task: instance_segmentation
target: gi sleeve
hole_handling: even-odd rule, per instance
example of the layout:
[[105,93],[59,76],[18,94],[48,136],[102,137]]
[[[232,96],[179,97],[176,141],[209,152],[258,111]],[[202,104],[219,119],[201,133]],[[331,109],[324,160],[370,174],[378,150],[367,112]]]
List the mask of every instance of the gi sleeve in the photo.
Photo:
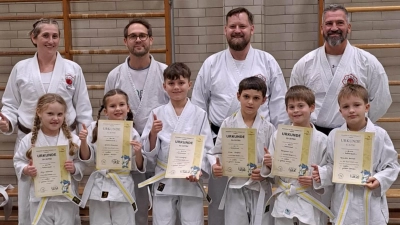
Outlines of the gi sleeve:
[[271,123],[276,127],[280,124],[289,124],[289,119],[286,112],[285,99],[285,95],[287,91],[287,88],[283,74],[280,67],[275,59],[270,60],[270,72],[271,76],[270,83],[267,85],[270,90],[267,102],[269,106],[270,118]]
[[211,76],[211,68],[212,66],[208,59],[203,64],[196,78],[195,84],[193,90],[191,99],[192,103],[198,106],[207,112],[208,112],[209,98],[210,100],[211,90],[210,91],[211,84],[210,78]]
[[[399,173],[400,169],[398,161],[398,155],[389,136],[385,130],[383,134],[383,140],[379,139],[375,137],[375,141],[379,140],[383,142],[380,156],[378,165],[375,170],[375,174],[373,176],[380,182],[380,187],[376,189],[371,193],[376,196],[384,196],[387,191],[397,178]],[[374,144],[377,145],[379,144]]]
[[371,55],[370,60],[371,65],[368,70],[369,72],[367,80],[368,81],[367,88],[369,97],[370,109],[368,113],[368,116],[371,120],[374,123],[386,113],[392,102],[392,100],[389,88],[388,78],[386,73],[381,63],[375,57]]
[[8,132],[4,132],[4,134],[9,135],[13,133],[16,127],[18,118],[18,108],[20,107],[21,101],[21,96],[17,81],[18,67],[18,63],[12,70],[8,81],[2,98],[2,104],[3,106],[1,110],[2,114],[9,120],[11,126]]
[[86,84],[83,73],[82,74],[82,69],[79,67],[76,78],[74,81],[75,91],[73,98],[73,104],[75,108],[76,114],[76,119],[79,123],[84,124],[87,126],[91,126],[90,125],[93,120],[92,115],[92,108],[89,97]]

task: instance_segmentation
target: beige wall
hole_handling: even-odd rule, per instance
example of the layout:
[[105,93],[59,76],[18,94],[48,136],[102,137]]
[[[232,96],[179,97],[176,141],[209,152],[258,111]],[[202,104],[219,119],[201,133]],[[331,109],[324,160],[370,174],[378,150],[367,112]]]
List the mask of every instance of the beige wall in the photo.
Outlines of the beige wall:
[[[193,71],[193,80],[205,59],[210,55],[226,48],[225,39],[223,35],[224,15],[231,9],[238,6],[245,6],[255,14],[255,34],[252,39],[253,47],[259,48],[269,52],[276,58],[280,65],[287,81],[290,76],[291,70],[296,61],[305,54],[317,47],[318,31],[318,0],[174,0],[175,44],[176,60],[187,63]],[[123,44],[123,28],[129,19],[110,19],[108,20],[74,20],[72,24],[73,49],[86,49],[125,48]],[[400,12],[351,13],[352,32],[350,39],[351,43],[400,43]],[[112,0],[108,1],[87,1],[71,2],[72,13],[103,13],[159,11],[163,9],[163,1],[137,1]],[[82,66],[86,80],[88,84],[103,84],[109,71],[125,60],[126,55],[80,55],[74,56],[74,60]],[[35,50],[27,36],[32,24],[32,21],[0,21],[0,51]],[[0,3],[0,15],[49,14],[62,13],[61,3],[51,3]],[[390,80],[400,80],[400,51],[396,49],[368,50],[375,55],[385,67]],[[392,0],[327,0],[326,4],[339,3],[348,6],[400,5],[400,1]],[[13,56],[11,57],[0,57],[0,86],[5,86],[10,72],[14,64],[27,56]],[[148,19],[154,28],[154,43],[153,48],[163,48],[165,44],[164,22],[162,18]],[[1,183],[16,183],[11,161],[0,160],[0,171]],[[391,117],[399,116],[400,106],[399,100],[400,88],[394,85],[391,89],[394,102],[386,116]],[[11,154],[15,136],[8,136],[0,135],[0,154]],[[380,123],[384,128],[388,130],[395,144],[396,148],[400,148],[400,132],[396,128],[400,123]],[[97,112],[103,93],[102,91],[89,91],[94,111]],[[165,56],[157,53],[156,58],[161,61],[165,61]]]

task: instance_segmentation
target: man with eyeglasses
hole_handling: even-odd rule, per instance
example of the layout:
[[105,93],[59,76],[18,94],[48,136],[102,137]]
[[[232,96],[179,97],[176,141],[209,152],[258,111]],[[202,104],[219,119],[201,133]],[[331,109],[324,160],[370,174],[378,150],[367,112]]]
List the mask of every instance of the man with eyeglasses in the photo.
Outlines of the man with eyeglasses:
[[[112,70],[108,76],[105,85],[105,93],[112,89],[119,88],[128,94],[129,98],[129,104],[134,116],[134,127],[138,132],[141,135],[150,113],[152,109],[168,103],[169,98],[163,88],[163,71],[168,66],[155,60],[149,51],[153,42],[152,29],[150,24],[145,19],[139,18],[134,18],[128,23],[124,29],[124,42],[129,51],[129,55],[124,62]],[[149,198],[147,188],[138,189],[136,185],[154,174],[154,164],[148,163],[146,167],[146,174],[142,174],[138,172],[132,173],[135,184],[135,190],[136,202],[138,206],[138,210],[135,215],[136,224],[148,224],[148,216]]]

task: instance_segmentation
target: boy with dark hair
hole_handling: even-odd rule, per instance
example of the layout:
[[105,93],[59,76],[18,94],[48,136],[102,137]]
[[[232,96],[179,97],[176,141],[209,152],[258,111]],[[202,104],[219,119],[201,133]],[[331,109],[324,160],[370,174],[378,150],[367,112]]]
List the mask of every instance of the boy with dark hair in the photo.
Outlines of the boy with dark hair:
[[[260,115],[259,110],[260,106],[265,103],[267,99],[266,95],[267,87],[264,81],[258,77],[254,76],[243,79],[239,84],[239,89],[237,96],[241,106],[239,110],[223,121],[221,128],[253,128],[257,130],[256,141],[256,160],[257,167],[252,170],[250,178],[229,177],[227,186],[219,207],[220,211],[225,208],[225,224],[258,225],[262,225],[273,224],[272,218],[270,212],[264,213],[263,207],[266,201],[271,195],[271,183],[260,175],[260,168],[262,163],[264,152],[275,129],[273,125]],[[222,133],[220,129],[215,146],[209,154],[208,159],[212,167],[214,178],[222,177],[223,166],[218,158],[222,155]]]
[[[272,212],[272,215],[275,219],[275,225],[290,225],[294,224],[303,225],[321,225],[326,224],[326,215],[333,218],[333,215],[326,206],[322,202],[321,194],[325,191],[318,191],[313,188],[313,182],[311,174],[307,173],[297,179],[278,176],[274,177],[278,186],[273,195],[276,198]],[[311,122],[311,114],[315,108],[315,97],[312,91],[308,88],[302,85],[291,86],[286,94],[285,98],[286,110],[293,126],[306,127],[313,129],[311,138],[308,167],[315,167],[323,162],[327,146],[327,139],[326,135],[316,129]],[[262,175],[267,177],[272,175],[270,175],[272,164],[272,157],[274,153],[277,135],[275,131],[269,149],[264,156],[264,166],[262,168]]]
[[202,169],[202,177],[208,178],[209,170],[206,154],[213,146],[211,131],[205,111],[191,103],[187,95],[192,85],[190,78],[191,73],[189,68],[184,63],[172,63],[164,72],[164,82],[163,87],[168,94],[170,99],[169,103],[153,109],[148,120],[143,132],[142,139],[145,153],[149,160],[156,161],[155,176],[144,182],[144,186],[153,183],[153,223],[156,225],[174,225],[178,216],[181,224],[200,225],[204,224],[203,201],[203,197],[206,195],[201,183],[194,176],[190,176],[185,179],[174,179],[164,178],[168,159],[169,149],[172,133],[182,134],[199,135],[205,136],[205,146],[203,150]]
[[[319,187],[325,187],[329,185],[334,185],[334,190],[331,203],[331,209],[336,217],[332,222],[337,225],[346,224],[356,224],[375,225],[387,224],[389,218],[387,202],[385,193],[397,178],[400,169],[397,158],[397,153],[387,132],[380,127],[374,124],[366,115],[370,108],[368,101],[368,92],[363,86],[356,84],[346,84],[340,91],[338,96],[339,110],[346,122],[340,127],[333,130],[328,136],[327,161],[326,166],[314,168],[313,177]],[[334,159],[335,135],[337,131],[374,132],[373,149],[373,153],[372,157],[373,163],[371,174],[364,185],[357,185],[334,183],[332,181]]]

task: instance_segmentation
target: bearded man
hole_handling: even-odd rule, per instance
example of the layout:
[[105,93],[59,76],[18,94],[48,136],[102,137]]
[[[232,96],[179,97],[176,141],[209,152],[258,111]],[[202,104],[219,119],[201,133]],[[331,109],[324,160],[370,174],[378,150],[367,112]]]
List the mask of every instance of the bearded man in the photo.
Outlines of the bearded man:
[[[222,51],[214,54],[207,58],[203,64],[196,79],[192,95],[192,102],[207,111],[214,137],[215,138],[224,119],[236,112],[241,107],[237,99],[238,85],[242,79],[252,76],[258,76],[266,82],[267,88],[267,102],[260,107],[259,111],[265,120],[270,121],[275,127],[279,124],[288,124],[289,122],[285,109],[285,104],[284,100],[287,89],[282,72],[277,62],[269,53],[256,49],[252,48],[250,41],[254,32],[253,17],[252,13],[245,8],[240,7],[233,9],[227,13],[224,31],[228,44],[228,49]],[[208,225],[219,225],[224,224],[224,211],[218,209],[227,181],[226,177],[217,179],[210,178],[209,183],[209,194],[213,201],[209,206],[208,215]],[[209,161],[212,166],[215,162],[215,156],[209,156]]]
[[[129,96],[129,106],[133,114],[134,127],[141,136],[151,110],[157,107],[168,103],[169,98],[163,87],[163,71],[168,66],[155,60],[153,56],[149,53],[153,40],[151,25],[145,19],[139,18],[134,18],[124,27],[124,42],[129,51],[129,55],[126,59],[124,63],[120,64],[109,73],[105,85],[105,93],[112,89],[118,88],[124,91]],[[148,224],[148,215],[149,199],[148,190],[145,188],[138,189],[137,184],[152,176],[154,172],[155,167],[154,163],[148,162],[146,168],[146,175],[135,171],[132,173],[135,184],[135,193],[138,210],[135,215],[136,224]]]
[[391,104],[392,100],[389,89],[388,78],[383,67],[376,57],[365,51],[351,45],[346,36],[351,32],[351,25],[348,18],[348,13],[345,7],[335,4],[325,8],[322,16],[321,33],[325,40],[324,45],[317,49],[307,54],[298,61],[293,68],[290,80],[290,86],[299,85],[304,85],[313,90],[316,98],[316,103],[315,110],[311,117],[312,122],[318,130],[327,134],[334,128],[341,126],[345,121],[339,112],[339,107],[337,101],[337,95],[342,87],[349,83],[354,83],[362,85],[368,90],[370,107],[368,116],[374,123],[384,115]]

